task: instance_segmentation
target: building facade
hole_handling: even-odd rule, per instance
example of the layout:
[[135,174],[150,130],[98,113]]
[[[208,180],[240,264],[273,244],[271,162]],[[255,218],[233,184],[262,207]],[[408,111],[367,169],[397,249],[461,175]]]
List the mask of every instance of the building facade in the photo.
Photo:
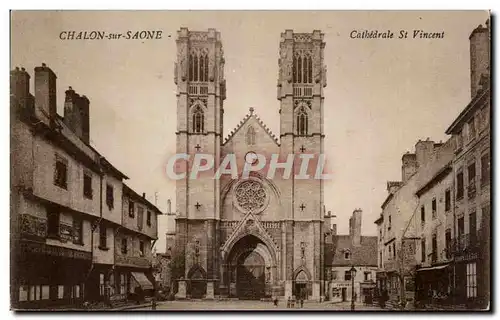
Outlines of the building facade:
[[[128,178],[110,163],[90,145],[89,99],[76,93],[71,87],[65,92],[64,117],[57,114],[57,100],[56,75],[50,68],[43,64],[35,69],[35,95],[30,94],[30,76],[26,70],[17,68],[11,72],[11,178],[11,226],[11,303],[14,308],[41,308],[59,305],[76,305],[88,300],[99,300],[105,297],[109,283],[100,282],[100,274],[112,273],[115,261],[115,231],[122,226],[122,202],[123,180]],[[156,229],[157,225],[150,227]]]
[[[361,236],[362,210],[356,209],[353,213],[350,219],[350,235],[333,235],[333,251],[332,259],[326,262],[329,271],[327,277],[328,296],[329,300],[334,302],[347,301],[352,301],[353,296],[356,302],[361,302],[371,304],[375,293],[375,283],[377,268],[377,236]],[[353,267],[356,271],[354,275],[350,272]],[[354,284],[354,294],[353,291],[353,282]]]
[[[216,296],[258,299],[274,296],[291,297],[299,294],[320,301],[324,291],[324,232],[323,181],[319,179],[274,178],[270,179],[259,171],[252,172],[248,177],[242,177],[241,171],[231,175],[225,174],[219,179],[212,179],[217,170],[214,166],[196,179],[190,179],[191,169],[188,164],[187,175],[177,181],[176,247],[185,258],[184,277],[179,280],[178,298],[194,297],[211,299]],[[224,75],[224,58],[220,33],[213,29],[201,32],[180,28],[177,39],[177,59],[174,80],[177,85],[177,153],[187,153],[192,159],[201,153],[211,155],[218,166],[228,154],[235,155],[240,170],[244,164],[252,165],[262,160],[251,157],[278,155],[280,160],[292,155],[323,153],[323,89],[326,85],[326,70],[323,60],[324,41],[322,32],[316,30],[311,33],[298,33],[288,30],[281,34],[278,85],[278,99],[280,103],[280,142],[276,138],[252,110],[231,133],[227,140],[222,140],[224,103],[226,87]]]
[[490,60],[491,44],[489,20],[484,27],[480,25],[471,33],[470,38],[471,101],[454,121],[446,131],[455,141],[455,155],[452,165],[452,173],[455,181],[454,196],[454,235],[453,248],[455,279],[455,303],[471,307],[485,308],[489,306],[490,300],[490,230],[491,226],[490,169],[491,152],[490,109],[491,105],[490,78]]
[[452,245],[454,220],[453,213],[453,186],[452,163],[454,148],[454,140],[450,139],[439,148],[433,158],[431,167],[423,170],[416,192],[419,204],[419,208],[413,218],[416,222],[417,235],[420,241],[415,250],[417,265],[415,283],[416,303],[420,305],[427,304],[448,305],[452,304],[453,284]]
[[[427,246],[431,245],[425,239],[428,233],[434,232],[439,223],[436,210],[431,209],[437,207],[437,200],[431,195],[431,207],[427,202],[429,196],[423,192],[431,179],[441,178],[443,168],[450,165],[452,157],[452,141],[443,144],[427,139],[418,141],[415,145],[415,153],[406,152],[402,157],[402,181],[391,181],[387,183],[388,196],[382,205],[382,214],[375,222],[378,229],[378,262],[379,272],[377,276],[378,292],[382,294],[387,291],[388,305],[398,306],[402,303],[413,305],[415,301],[415,283],[416,271],[423,260],[418,257],[424,256],[423,261],[431,261]],[[432,224],[425,224],[428,220]],[[432,217],[428,215],[432,212]]]
[[[377,283],[380,290],[389,292],[389,300],[409,303],[408,297],[416,294],[415,302],[419,307],[438,306],[477,308],[488,308],[490,301],[490,241],[491,215],[490,180],[491,176],[490,165],[491,154],[490,149],[490,29],[488,21],[485,27],[480,25],[470,35],[471,101],[445,132],[452,137],[443,144],[430,141],[418,141],[415,154],[404,154],[402,160],[402,182],[388,183],[389,195],[382,206],[383,212],[376,222],[379,234],[379,249]],[[390,276],[391,269],[407,270],[399,272],[412,283],[407,289],[405,279],[403,288],[401,275]],[[405,226],[399,237],[389,232],[396,220],[396,232]],[[402,245],[403,251],[397,246],[398,242]]]

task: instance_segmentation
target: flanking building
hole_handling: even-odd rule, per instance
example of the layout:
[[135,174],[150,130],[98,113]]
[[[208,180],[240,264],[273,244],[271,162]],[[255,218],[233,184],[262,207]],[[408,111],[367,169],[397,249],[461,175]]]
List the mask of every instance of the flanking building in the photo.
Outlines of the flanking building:
[[[100,300],[109,301],[116,283],[111,275],[115,269],[116,251],[115,240],[118,230],[138,235],[137,229],[123,225],[122,200],[126,176],[90,145],[90,103],[87,97],[78,94],[70,87],[65,93],[64,116],[57,115],[57,100],[56,75],[46,64],[35,68],[35,95],[30,93],[30,76],[24,68],[11,70],[10,122],[11,166],[10,220],[11,248],[11,305],[15,308],[47,308],[59,305],[78,306],[84,301]],[[157,221],[156,216],[160,211],[149,206],[152,213],[151,224],[143,234],[145,252],[151,248],[151,240],[156,238]],[[144,261],[144,267],[148,268],[152,261]]]
[[491,224],[490,171],[491,150],[490,111],[491,100],[490,83],[490,28],[488,20],[485,26],[478,26],[470,35],[471,100],[445,132],[452,137],[443,144],[430,141],[419,141],[416,145],[414,154],[408,153],[402,156],[402,182],[388,182],[388,196],[382,205],[382,215],[375,221],[379,233],[377,286],[380,292],[388,291],[389,305],[414,303],[418,308],[435,307],[484,309],[490,305]]
[[[352,301],[352,297],[357,302],[372,303],[375,291],[375,283],[377,267],[377,236],[361,236],[362,209],[355,209],[349,221],[349,235],[333,235],[333,249],[330,261],[326,261],[329,270],[327,271],[328,287],[327,297],[333,302],[348,301]],[[353,274],[351,270],[353,267],[357,271]],[[354,282],[354,289],[352,285]]]
[[449,127],[446,132],[455,140],[455,154],[452,164],[452,174],[454,178],[454,232],[453,250],[455,277],[455,304],[476,308],[487,308],[490,303],[490,262],[491,200],[490,195],[491,187],[490,182],[491,140],[490,117],[491,100],[490,81],[490,60],[491,42],[489,20],[485,26],[479,25],[470,35],[470,42],[471,100]]

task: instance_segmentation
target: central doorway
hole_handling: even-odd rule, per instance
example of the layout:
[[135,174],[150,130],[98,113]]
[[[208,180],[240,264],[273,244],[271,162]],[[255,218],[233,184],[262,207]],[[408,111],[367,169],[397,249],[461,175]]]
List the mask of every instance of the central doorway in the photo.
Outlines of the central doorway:
[[238,298],[245,299],[259,299],[265,296],[265,263],[263,258],[259,253],[252,251],[243,254],[239,257],[237,267],[237,281],[236,285]]
[[230,296],[236,297],[243,300],[259,300],[263,298],[270,297],[272,292],[273,266],[275,265],[275,261],[267,245],[259,238],[253,235],[247,235],[238,240],[233,247],[228,257],[228,285],[230,288]]

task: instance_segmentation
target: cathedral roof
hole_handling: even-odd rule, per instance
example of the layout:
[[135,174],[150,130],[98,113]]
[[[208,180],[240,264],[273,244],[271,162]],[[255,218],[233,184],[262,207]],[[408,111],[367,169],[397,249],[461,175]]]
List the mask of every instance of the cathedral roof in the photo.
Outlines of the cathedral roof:
[[279,146],[278,138],[276,136],[263,122],[258,116],[258,115],[254,113],[254,108],[250,106],[249,111],[249,112],[240,122],[230,133],[226,139],[225,139],[223,144],[225,144],[230,141],[233,137],[244,125],[247,122],[253,117],[256,121],[263,129],[275,143]]

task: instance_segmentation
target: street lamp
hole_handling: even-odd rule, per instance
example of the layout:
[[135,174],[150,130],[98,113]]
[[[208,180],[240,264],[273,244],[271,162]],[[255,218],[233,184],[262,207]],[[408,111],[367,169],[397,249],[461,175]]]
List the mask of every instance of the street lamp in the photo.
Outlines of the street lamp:
[[354,281],[356,274],[356,270],[353,265],[349,271],[350,271],[352,285],[351,294],[351,311],[354,311],[355,309],[355,294]]

